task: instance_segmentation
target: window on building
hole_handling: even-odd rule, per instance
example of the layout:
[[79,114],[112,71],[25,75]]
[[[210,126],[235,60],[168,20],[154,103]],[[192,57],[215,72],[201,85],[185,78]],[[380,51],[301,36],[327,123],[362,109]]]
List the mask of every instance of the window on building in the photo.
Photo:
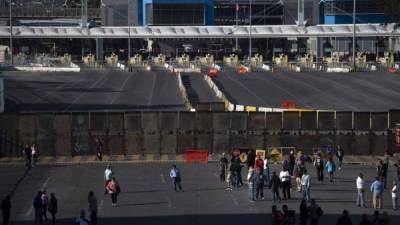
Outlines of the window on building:
[[205,25],[205,8],[203,4],[147,4],[146,7],[147,16],[146,17],[148,25]]

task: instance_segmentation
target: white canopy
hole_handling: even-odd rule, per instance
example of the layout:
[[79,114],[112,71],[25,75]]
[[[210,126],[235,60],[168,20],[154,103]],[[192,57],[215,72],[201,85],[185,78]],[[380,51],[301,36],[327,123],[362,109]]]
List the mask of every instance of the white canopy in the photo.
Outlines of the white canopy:
[[[140,27],[96,27],[85,30],[79,27],[33,27],[15,26],[13,29],[13,36],[17,38],[43,38],[47,37],[52,38],[128,38],[129,36],[132,38],[236,38],[234,37],[242,38],[250,36],[250,26],[162,26]],[[347,24],[345,25],[322,25],[303,27],[295,25],[279,25],[251,26],[251,38],[273,38],[296,37],[349,37],[353,35],[353,24]],[[397,24],[357,24],[356,29],[357,37],[380,36],[400,36],[400,26]],[[10,27],[0,26],[0,37],[10,37]]]

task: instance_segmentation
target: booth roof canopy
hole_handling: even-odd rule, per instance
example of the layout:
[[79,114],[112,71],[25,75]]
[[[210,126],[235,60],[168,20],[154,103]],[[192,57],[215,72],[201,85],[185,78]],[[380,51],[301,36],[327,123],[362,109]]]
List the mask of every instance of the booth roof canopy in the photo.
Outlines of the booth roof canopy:
[[[19,37],[40,38],[44,37],[65,38],[163,38],[217,38],[248,37],[250,36],[255,38],[276,37],[347,37],[353,35],[353,24],[346,24],[344,25],[322,25],[303,27],[295,25],[275,25],[251,26],[165,26],[133,27],[96,27],[85,29],[78,27],[39,27],[13,26],[13,37]],[[357,36],[400,36],[400,28],[399,24],[356,24],[356,30]],[[0,26],[0,37],[10,37],[10,27],[6,26]]]

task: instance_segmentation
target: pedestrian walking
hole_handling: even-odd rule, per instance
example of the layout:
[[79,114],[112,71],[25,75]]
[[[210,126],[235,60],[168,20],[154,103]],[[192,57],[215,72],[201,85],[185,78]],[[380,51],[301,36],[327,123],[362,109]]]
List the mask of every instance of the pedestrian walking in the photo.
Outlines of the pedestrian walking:
[[121,191],[120,187],[114,176],[111,181],[108,183],[107,188],[108,194],[110,194],[111,198],[112,205],[113,207],[117,207],[117,198]]
[[307,172],[307,170],[304,170],[303,173],[301,180],[301,187],[303,194],[303,199],[307,201],[309,201],[311,200],[310,195],[310,176]]
[[77,225],[89,225],[89,221],[90,220],[86,219],[86,214],[84,210],[81,210],[80,215],[76,220],[75,223]]
[[392,202],[392,206],[393,210],[397,210],[397,197],[398,187],[398,183],[397,181],[393,181],[393,184],[391,192]]
[[382,194],[384,189],[383,186],[382,182],[380,181],[378,177],[376,177],[374,182],[372,183],[370,188],[372,193],[373,193],[373,203],[374,209],[380,209],[382,205]]
[[26,167],[29,167],[27,168],[31,167],[32,163],[32,152],[30,146],[27,144],[25,144],[25,148],[23,149],[23,153],[25,156],[25,163]]
[[310,225],[318,225],[319,221],[319,218],[323,215],[323,211],[320,206],[318,206],[315,200],[316,199],[311,199],[311,203],[308,209],[310,214]]
[[96,138],[96,155],[99,161],[102,161],[103,151],[103,143],[100,138]]
[[108,165],[104,173],[105,190],[105,194],[107,194],[107,188],[106,188],[108,184],[112,179],[114,175],[114,173],[112,169],[111,165]]
[[356,180],[357,195],[356,204],[359,207],[366,207],[364,200],[364,195],[365,191],[364,186],[365,182],[362,173],[360,173]]
[[280,179],[277,175],[275,171],[274,171],[270,180],[269,187],[271,190],[273,198],[273,202],[275,203],[276,201],[281,202],[281,199],[279,193],[279,189],[281,185],[281,183]]
[[290,193],[291,179],[290,174],[287,167],[283,167],[283,169],[280,173],[280,176],[279,176],[281,180],[283,196],[285,200],[291,198]]
[[301,202],[300,207],[299,205],[300,219],[300,225],[307,225],[309,218],[309,212],[308,207],[306,202],[307,201],[303,199]]
[[226,177],[228,168],[228,160],[225,155],[225,153],[222,153],[221,157],[219,161],[220,179],[221,182],[225,182],[226,181]]
[[394,165],[396,168],[397,181],[400,182],[400,158]]
[[255,184],[256,186],[256,199],[260,199],[261,197],[262,201],[264,199],[264,195],[263,191],[264,187],[264,182],[265,178],[263,172],[257,169],[256,172]]
[[295,154],[293,150],[291,150],[289,156],[289,169],[288,167],[289,173],[292,177],[293,175],[293,173],[296,160]]
[[337,147],[336,156],[338,160],[338,169],[341,170],[342,166],[342,164],[344,156],[344,152],[341,146],[339,144]]
[[48,220],[47,213],[49,202],[48,195],[47,197],[47,192],[45,189],[42,193],[41,200],[42,198],[43,210],[43,216],[46,221]]
[[254,202],[256,200],[255,197],[256,186],[255,182],[255,178],[256,176],[255,171],[253,167],[249,167],[247,178],[248,184],[248,194],[250,201],[250,202]]
[[90,221],[91,225],[97,225],[97,218],[98,204],[97,199],[94,194],[93,191],[90,191],[88,195],[88,201],[90,216]]
[[304,170],[304,166],[301,164],[296,164],[294,170],[293,174],[294,174],[296,185],[296,190],[297,192],[301,192],[301,178],[303,174]]
[[33,205],[34,210],[35,214],[34,221],[34,225],[43,225],[43,202],[41,196],[42,198],[42,192],[40,191],[39,190],[34,200]]
[[387,175],[388,165],[384,163],[384,161],[380,159],[379,159],[377,163],[377,165],[376,167],[379,179],[382,183],[384,188],[386,188],[387,179]]
[[177,165],[172,165],[172,168],[170,172],[170,176],[172,180],[174,189],[176,193],[178,191],[177,186],[181,192],[182,191],[181,182],[181,174],[180,170],[175,166]]
[[1,204],[1,208],[3,221],[3,225],[8,225],[10,220],[11,210],[11,198],[8,194],[3,200]]
[[265,180],[264,178],[265,185],[268,185],[269,184],[270,176],[269,160],[269,156],[267,155],[266,154],[264,161],[264,167],[263,172],[264,176]]
[[347,210],[343,210],[341,217],[339,217],[339,219],[337,221],[336,225],[352,225],[352,222],[349,216],[349,214]]
[[52,219],[52,225],[55,225],[56,223],[56,215],[58,211],[58,202],[56,196],[55,198],[55,193],[51,193],[50,196],[49,204],[48,207],[48,211],[50,212]]
[[32,144],[30,148],[31,150],[31,158],[32,156],[31,163],[32,163],[31,165],[33,168],[36,164],[37,159],[38,161],[38,150],[35,144]]
[[264,160],[260,157],[262,156],[258,155],[256,157],[255,166],[255,170],[258,170],[262,172],[264,168]]
[[317,180],[319,181],[323,181],[324,177],[324,163],[320,153],[319,152],[316,156],[316,158],[314,160],[314,165],[316,169],[317,175]]
[[254,152],[251,148],[247,153],[247,162],[248,170],[251,166],[252,167],[254,168],[255,164],[255,157],[256,157]]
[[329,181],[332,182],[333,182],[334,173],[336,169],[336,166],[333,160],[331,159],[329,159],[326,164],[325,167],[327,171],[327,172],[329,175]]

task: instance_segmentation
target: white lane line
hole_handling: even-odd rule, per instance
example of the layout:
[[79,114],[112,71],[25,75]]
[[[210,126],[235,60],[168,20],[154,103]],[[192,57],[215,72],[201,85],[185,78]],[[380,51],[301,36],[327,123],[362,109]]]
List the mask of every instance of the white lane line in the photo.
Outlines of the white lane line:
[[127,77],[124,81],[120,88],[119,87],[118,93],[116,93],[111,102],[110,105],[114,104],[116,100],[117,100],[121,93],[124,89],[126,85],[128,80],[133,76],[131,75],[127,75]]
[[166,183],[165,178],[163,174],[160,174],[161,181],[162,183]]
[[100,203],[98,207],[98,212],[100,213],[103,207],[104,203],[104,199],[103,198],[100,202]]
[[236,206],[239,206],[239,203],[235,196],[232,194],[230,194],[230,196],[233,202]]
[[[89,92],[87,91],[85,91],[82,93],[76,98],[74,100],[64,111],[68,110],[69,109],[78,101],[85,95]],[[96,82],[91,85],[88,89],[92,89],[93,88],[99,83],[104,81],[105,79],[102,78],[106,78],[107,73],[105,73],[102,77],[97,80],[96,81]]]
[[169,208],[172,208],[172,202],[170,198],[168,197],[166,197],[166,198],[168,205]]
[[[48,177],[43,184],[40,190],[42,190],[46,189],[47,186],[50,179],[50,177]],[[33,209],[33,205],[31,205],[26,213],[26,217],[30,216],[31,212],[32,214]]]
[[155,83],[157,77],[157,73],[155,73],[153,80],[151,91],[149,98],[148,106],[148,110],[146,111],[149,111],[153,100],[153,95],[154,91]]

